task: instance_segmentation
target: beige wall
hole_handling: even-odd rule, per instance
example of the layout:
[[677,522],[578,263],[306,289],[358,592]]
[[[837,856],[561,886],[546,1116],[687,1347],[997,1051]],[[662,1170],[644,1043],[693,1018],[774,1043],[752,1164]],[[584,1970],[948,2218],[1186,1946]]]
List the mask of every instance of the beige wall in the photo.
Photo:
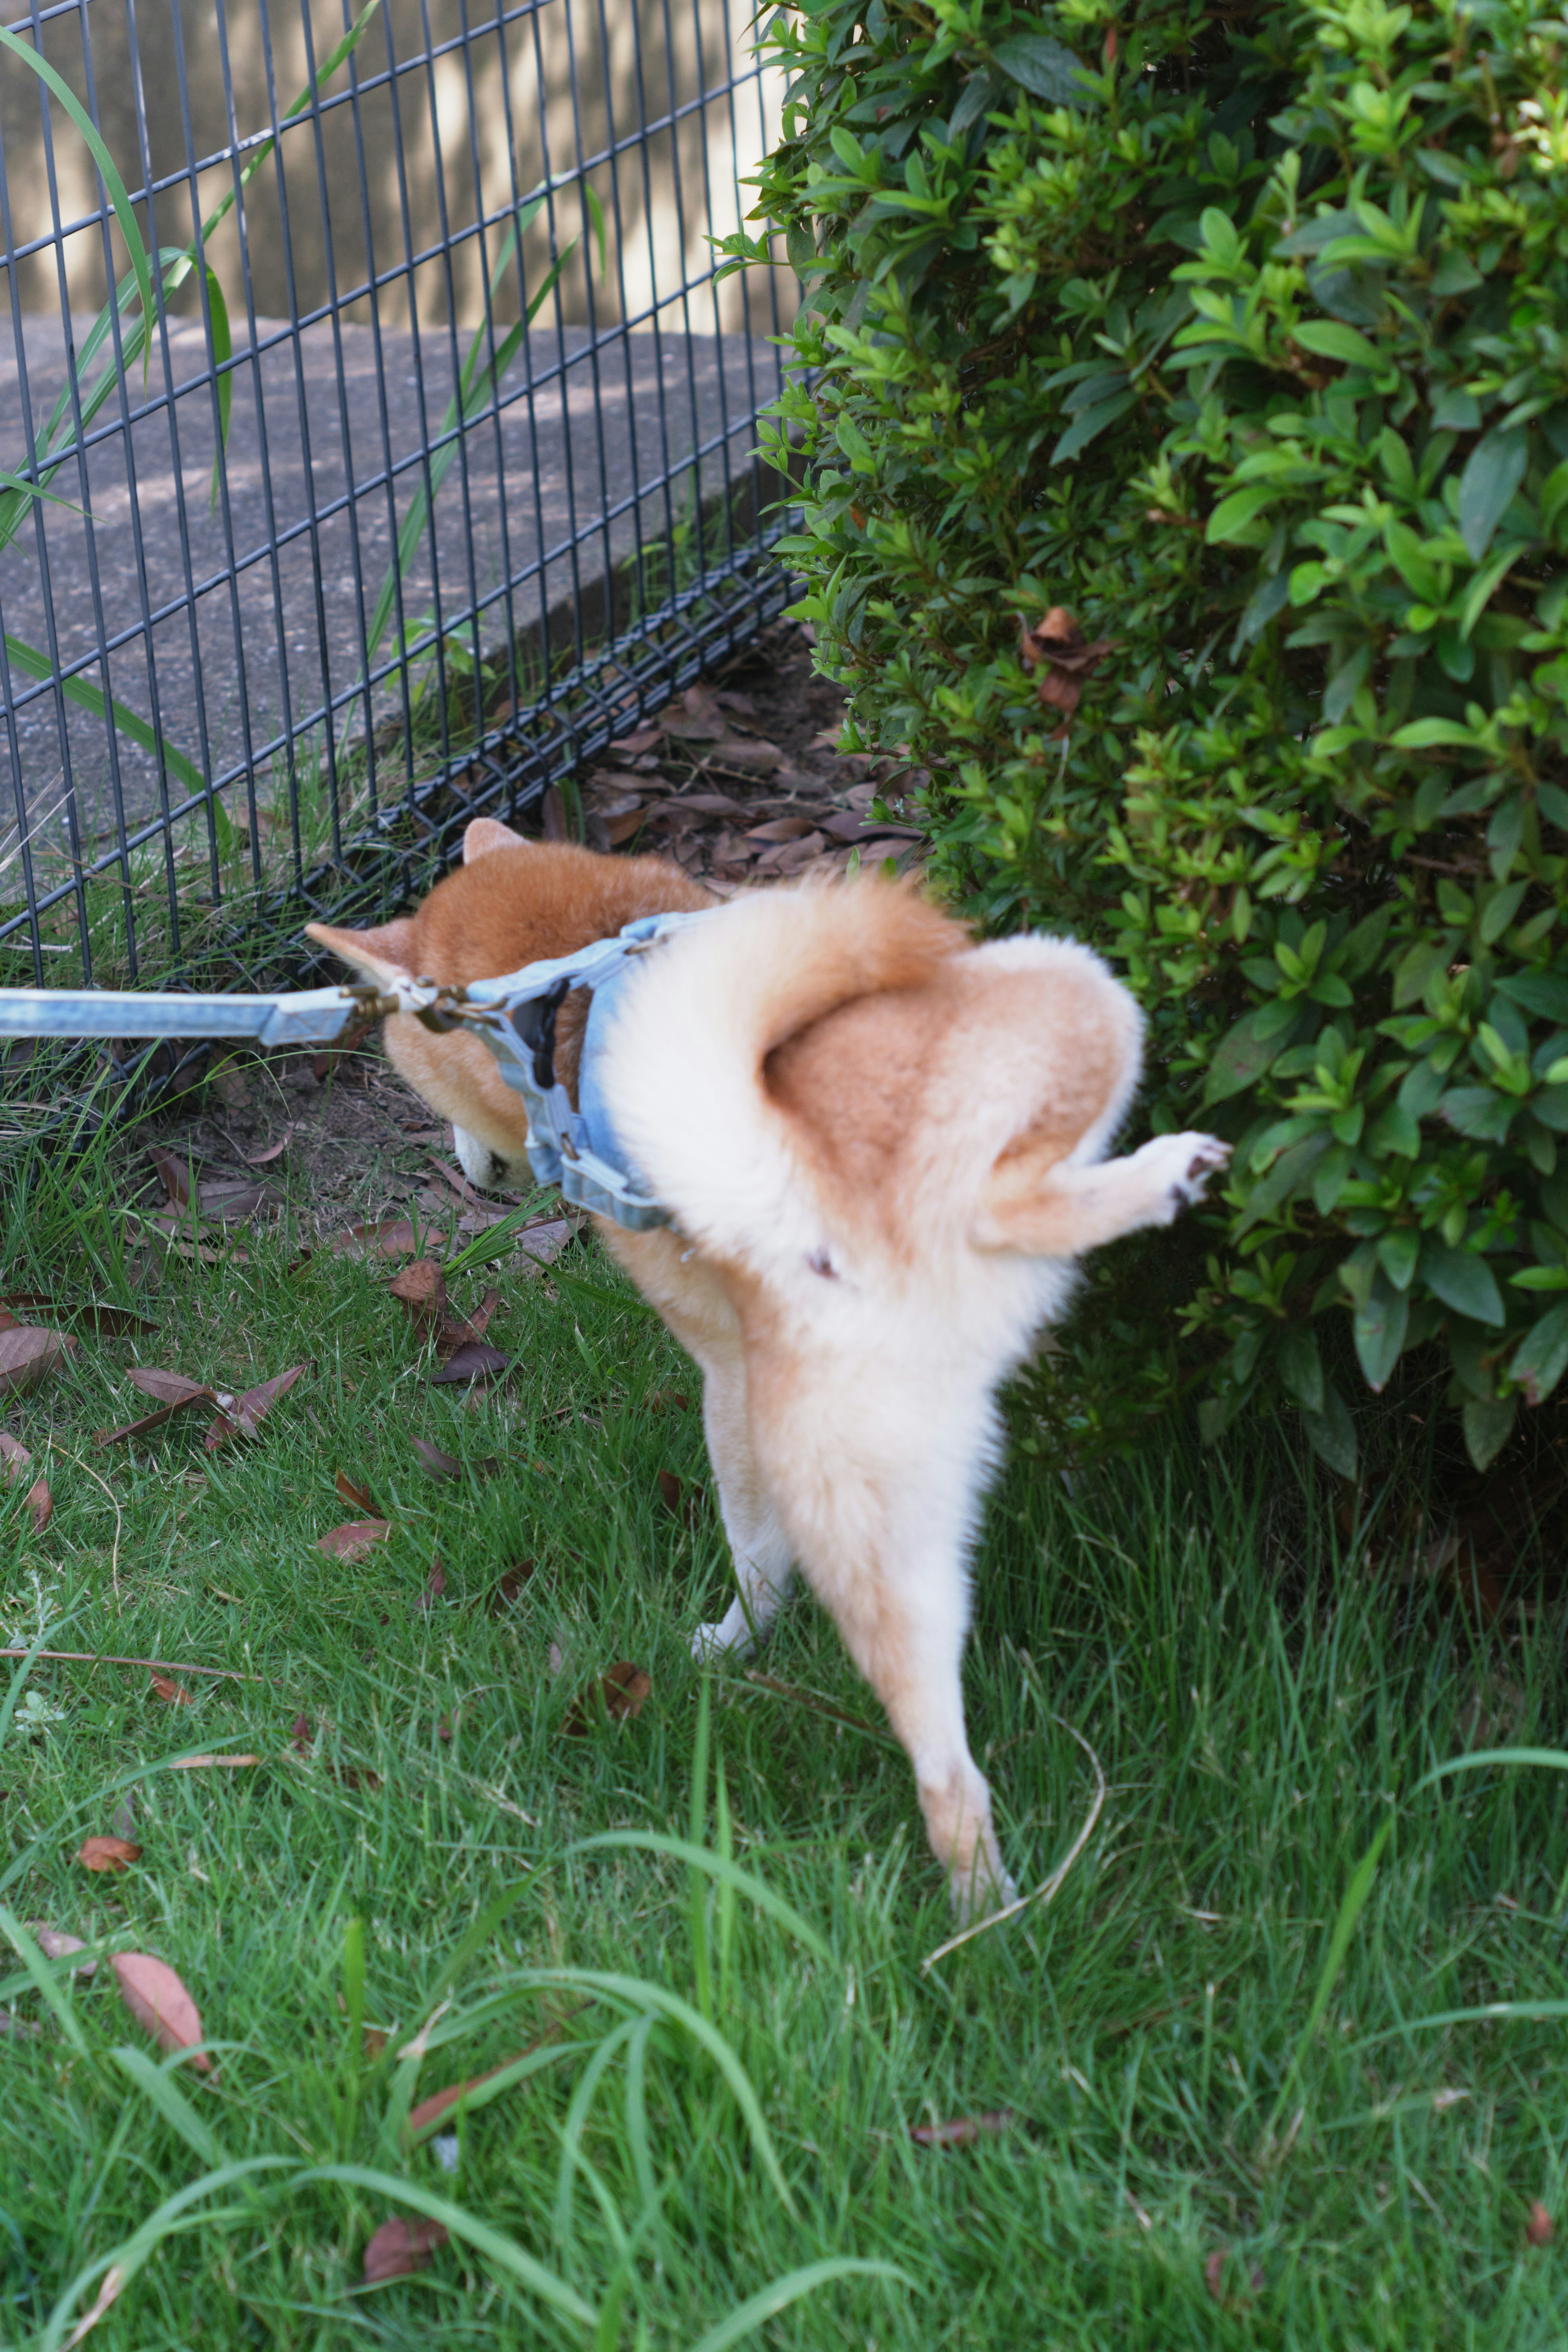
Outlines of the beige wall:
[[[321,186],[340,292],[368,277],[366,218],[377,272],[405,270],[380,296],[384,322],[407,324],[412,299],[420,325],[477,325],[503,231],[408,272],[405,202],[415,251],[440,242],[443,181],[448,230],[455,235],[520,192],[567,173],[648,122],[693,106],[677,129],[654,133],[646,160],[635,147],[585,174],[607,217],[608,269],[585,265],[588,219],[577,184],[556,194],[557,247],[580,240],[561,290],[567,320],[609,322],[658,303],[666,328],[771,331],[771,292],[787,314],[795,282],[786,270],[698,289],[683,313],[677,289],[709,270],[708,232],[728,233],[753,199],[738,187],[775,132],[782,78],[752,79],[748,0],[553,0],[496,28],[509,0],[426,0],[436,46],[469,26],[470,46],[406,72],[361,96],[363,189],[350,106],[289,131],[247,189],[245,224],[255,310],[276,318],[289,313],[284,206],[297,300],[303,312],[328,300],[331,277]],[[187,168],[178,69],[182,48],[196,158],[229,146],[219,6],[240,142],[269,129],[268,58],[278,112],[308,83],[307,11],[318,61],[343,37],[342,0],[140,0],[132,45],[127,0],[89,0],[92,96],[106,144],[132,192],[145,178],[137,88],[154,180]],[[0,149],[14,243],[48,234],[52,219],[38,79],[18,58],[0,50]],[[362,85],[424,49],[419,0],[382,0],[353,57]],[[87,146],[56,99],[49,101],[59,216],[68,222],[97,206],[97,182]],[[69,308],[94,311],[107,291],[102,232],[96,225],[64,240]],[[76,14],[46,26],[45,55],[85,102],[90,91]],[[210,257],[238,324],[244,302],[239,226],[233,212],[216,234]],[[187,244],[195,230],[190,178],[156,197],[155,236],[166,247]],[[24,309],[59,309],[57,258],[52,248],[16,265]],[[226,160],[198,174],[199,211],[208,215],[234,180]],[[524,243],[527,285],[537,286],[550,260],[542,225]],[[500,319],[516,318],[519,289],[513,273],[495,303]],[[327,102],[352,86],[345,65],[321,89]],[[371,305],[362,299],[346,315],[366,324]],[[0,265],[0,300],[8,310],[12,291]],[[114,268],[127,266],[116,236]]]

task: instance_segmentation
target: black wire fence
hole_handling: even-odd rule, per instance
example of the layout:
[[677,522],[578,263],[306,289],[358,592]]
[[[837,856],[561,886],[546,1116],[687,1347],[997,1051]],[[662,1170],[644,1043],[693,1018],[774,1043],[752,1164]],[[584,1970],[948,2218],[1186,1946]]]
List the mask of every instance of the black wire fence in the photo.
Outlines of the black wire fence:
[[719,278],[711,242],[750,210],[745,181],[768,142],[778,92],[752,58],[746,0],[62,0],[0,30],[0,984],[251,980],[308,908],[341,913],[393,903],[428,876],[472,814],[513,814],[780,610],[788,586],[771,553],[783,484],[753,457],[756,414],[778,391],[784,272]]

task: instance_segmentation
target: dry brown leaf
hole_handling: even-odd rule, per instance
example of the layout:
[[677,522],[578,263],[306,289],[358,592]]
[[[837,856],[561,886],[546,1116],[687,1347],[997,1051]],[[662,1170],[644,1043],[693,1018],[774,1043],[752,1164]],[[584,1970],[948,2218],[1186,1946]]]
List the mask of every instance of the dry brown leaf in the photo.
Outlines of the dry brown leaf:
[[1020,620],[1020,654],[1026,667],[1042,669],[1037,688],[1041,704],[1058,710],[1069,719],[1083,695],[1080,679],[1089,675],[1108,653],[1115,649],[1115,642],[1105,637],[1089,644],[1075,616],[1065,607],[1052,606],[1032,630]]
[[425,2216],[396,2216],[383,2224],[374,2233],[366,2247],[363,2261],[365,2283],[374,2284],[417,2273],[427,2265],[432,2251],[447,2242],[448,2233],[444,2224]]
[[786,815],[747,829],[746,840],[773,845],[793,843],[811,834],[815,827],[815,820],[802,815]]
[[180,1685],[162,1675],[153,1672],[151,1676],[151,1695],[163,1703],[174,1706],[188,1706],[195,1704],[192,1695]]
[[629,1661],[612,1664],[597,1685],[592,1685],[574,1701],[562,1725],[563,1737],[586,1737],[602,1704],[605,1714],[612,1722],[636,1719],[652,1688],[651,1675]]
[[1552,2216],[1544,2204],[1539,2200],[1531,2201],[1524,2232],[1527,2242],[1533,2247],[1543,2247],[1552,2242],[1553,2226]]
[[405,2126],[405,2139],[412,2142],[469,2094],[542,2046],[542,2041],[531,2043],[494,2066],[458,2084],[449,2086],[422,2101],[408,2113]]
[[576,1228],[570,1220],[557,1217],[523,1229],[517,1237],[515,1246],[540,1264],[548,1264],[553,1261],[574,1238]]
[[368,1488],[352,1480],[341,1468],[336,1474],[335,1487],[340,1497],[370,1517],[376,1517],[376,1507]]
[[386,2048],[389,2037],[384,2030],[367,2026],[363,2029],[363,2053],[365,2058],[373,2062],[379,2059]]
[[1227,2251],[1222,2248],[1212,2251],[1206,2258],[1204,2266],[1205,2280],[1209,2293],[1216,2301],[1224,2302],[1223,2275]]
[[224,1752],[219,1754],[190,1756],[174,1760],[167,1769],[182,1770],[255,1767],[262,1760],[258,1754]]
[[763,739],[727,733],[707,756],[707,761],[721,767],[764,775],[773,775],[784,765],[784,755],[780,747]]
[[[0,1429],[0,1465],[4,1469],[5,1484],[17,1484],[31,1466],[32,1456],[20,1443],[7,1433]],[[41,1475],[31,1483],[25,1500],[36,1533],[42,1534],[49,1522],[53,1508],[51,1490],[46,1478]]]
[[127,2273],[120,2264],[111,2264],[104,2276],[93,2305],[78,2322],[62,2344],[61,2352],[73,2352],[108,2311],[119,2295],[126,2282]]
[[211,1398],[216,1394],[209,1385],[193,1381],[174,1371],[157,1368],[131,1368],[125,1376],[132,1385],[165,1404],[178,1406],[191,1402],[199,1398]]
[[874,820],[850,810],[831,814],[819,820],[819,829],[833,839],[842,843],[868,843],[882,839],[894,840],[921,837],[919,828],[893,820]]
[[167,1152],[157,1147],[151,1147],[148,1155],[157,1171],[168,1199],[177,1209],[189,1208],[191,1197],[190,1177],[187,1167],[175,1160]]
[[681,1517],[682,1484],[678,1475],[667,1468],[661,1468],[657,1475],[658,1486],[665,1508],[673,1516]]
[[231,1413],[220,1413],[209,1428],[205,1438],[205,1450],[213,1451],[232,1434],[258,1435],[259,1423],[273,1406],[302,1375],[307,1367],[300,1363],[249,1390],[232,1401]]
[[406,1307],[416,1328],[422,1332],[438,1318],[446,1307],[447,1296],[444,1271],[436,1259],[422,1256],[402,1269],[388,1286],[390,1294]]
[[423,1467],[432,1475],[445,1479],[458,1479],[463,1475],[464,1465],[428,1440],[415,1436],[411,1442],[413,1449]]
[[563,797],[558,786],[552,783],[545,791],[541,803],[541,827],[543,839],[548,842],[561,843],[569,841],[571,836]]
[[375,1255],[389,1257],[412,1256],[437,1245],[437,1237],[417,1232],[410,1219],[387,1219],[378,1223],[358,1222],[330,1236],[326,1245],[336,1254]]
[[671,1410],[685,1412],[689,1409],[689,1396],[684,1392],[659,1389],[650,1392],[645,1400],[647,1409],[655,1412],[662,1412]]
[[391,1523],[380,1518],[367,1518],[343,1524],[325,1534],[318,1539],[317,1547],[329,1556],[350,1562],[363,1558],[375,1544],[385,1539],[392,1532]]
[[261,1213],[275,1214],[281,1205],[279,1196],[268,1187],[247,1180],[221,1180],[201,1185],[197,1196],[203,1217],[225,1223],[244,1222]]
[[278,1142],[257,1153],[248,1152],[236,1146],[239,1157],[248,1166],[262,1166],[276,1160],[288,1149],[295,1130],[295,1123],[291,1122],[285,1127],[282,1137]]
[[[41,1921],[28,1922],[28,1930],[46,1957],[51,1958],[61,1958],[87,1948],[82,1940],[63,1931],[56,1930]],[[72,1972],[89,1979],[96,1971],[98,1961],[90,1958],[79,1964]]]
[[601,818],[610,846],[615,849],[635,837],[644,825],[647,813],[639,801],[634,809],[624,810],[614,815],[606,815]]
[[423,1612],[428,1612],[442,1596],[446,1588],[447,1580],[445,1569],[437,1559],[433,1564],[429,1579],[417,1604],[418,1609]]
[[658,1482],[664,1507],[689,1527],[694,1526],[705,1498],[704,1488],[695,1481],[685,1484],[669,1469],[661,1469],[658,1474]]
[[487,1596],[485,1605],[489,1615],[498,1616],[520,1601],[525,1585],[533,1574],[535,1563],[531,1558],[519,1561],[502,1574]]
[[510,1359],[482,1340],[467,1341],[456,1348],[445,1364],[431,1375],[432,1383],[460,1385],[488,1381],[505,1372],[510,1368]]
[[[194,2049],[205,2037],[199,2011],[174,1969],[152,1956],[135,1953],[113,1954],[110,1963],[125,2003],[139,2024],[167,2052]],[[212,2061],[198,2050],[194,2056],[195,2067],[205,2073],[212,2073]]]
[[141,1858],[143,1850],[141,1845],[120,1836],[95,1835],[87,1838],[76,1857],[88,1870],[99,1873],[121,1871]]
[[89,1324],[99,1338],[117,1338],[154,1335],[160,1327],[151,1319],[131,1309],[92,1300],[76,1307],[61,1305],[41,1293],[7,1293],[0,1308],[0,1328],[11,1328],[22,1318],[5,1313],[5,1309],[15,1308],[62,1318],[73,1317]]
[[910,2137],[918,2146],[941,2147],[967,2147],[974,2144],[982,2136],[1002,2134],[1012,2126],[1015,2118],[1012,2109],[982,2113],[974,2117],[963,2117],[931,2125],[911,2126]]
[[57,1331],[16,1324],[0,1333],[0,1391],[24,1393],[35,1388],[54,1372],[68,1347],[77,1345]]
[[629,758],[637,757],[655,748],[662,739],[663,730],[659,725],[650,725],[642,728],[626,736],[612,740],[608,747],[611,754]]

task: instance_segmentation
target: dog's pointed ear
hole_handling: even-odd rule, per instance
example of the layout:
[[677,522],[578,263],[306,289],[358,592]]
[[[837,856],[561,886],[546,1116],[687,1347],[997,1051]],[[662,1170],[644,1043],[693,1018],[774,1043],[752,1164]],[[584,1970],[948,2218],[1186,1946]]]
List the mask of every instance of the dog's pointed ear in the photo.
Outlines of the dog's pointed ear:
[[463,835],[463,862],[465,866],[474,863],[477,858],[500,848],[532,845],[501,821],[489,817],[479,817],[469,823]]
[[364,976],[382,985],[414,978],[415,924],[412,919],[403,917],[378,928],[363,930],[343,929],[315,923],[305,926],[305,935],[331,951]]

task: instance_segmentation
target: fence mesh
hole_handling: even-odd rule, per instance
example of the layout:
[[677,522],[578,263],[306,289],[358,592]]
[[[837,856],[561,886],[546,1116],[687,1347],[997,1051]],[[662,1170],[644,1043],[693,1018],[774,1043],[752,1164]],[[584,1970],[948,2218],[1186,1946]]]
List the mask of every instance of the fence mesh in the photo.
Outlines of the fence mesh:
[[779,385],[780,272],[719,279],[710,244],[749,208],[743,181],[768,142],[776,92],[749,54],[748,8],[728,0],[374,0],[354,12],[336,0],[68,0],[0,29],[0,985],[255,973],[267,940],[316,908],[387,904],[425,876],[469,814],[513,813],[780,609],[778,480],[753,458],[755,415]]

